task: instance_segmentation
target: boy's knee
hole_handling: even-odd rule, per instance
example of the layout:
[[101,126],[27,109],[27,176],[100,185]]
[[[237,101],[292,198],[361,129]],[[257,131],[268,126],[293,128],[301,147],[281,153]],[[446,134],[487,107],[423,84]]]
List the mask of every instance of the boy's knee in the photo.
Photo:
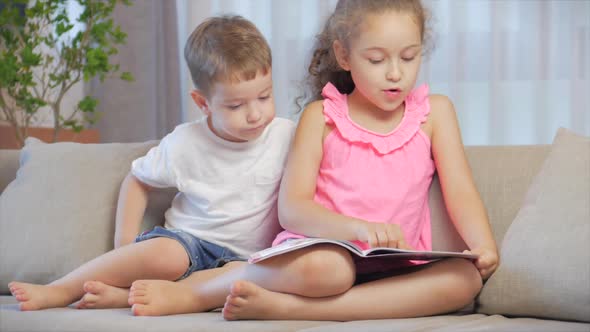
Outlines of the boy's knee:
[[175,280],[181,277],[186,271],[190,263],[189,257],[184,248],[177,240],[161,237],[148,240],[146,240],[146,244],[149,243],[151,248],[148,254],[143,257],[143,264],[156,274],[161,276],[161,279],[170,280]]

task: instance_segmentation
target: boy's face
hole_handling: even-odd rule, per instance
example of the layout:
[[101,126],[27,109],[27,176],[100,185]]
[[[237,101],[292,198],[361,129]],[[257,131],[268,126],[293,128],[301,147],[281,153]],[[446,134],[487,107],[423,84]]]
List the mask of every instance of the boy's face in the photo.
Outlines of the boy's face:
[[216,82],[211,88],[209,99],[195,89],[191,94],[196,103],[205,113],[208,117],[208,123],[211,130],[219,137],[226,140],[236,142],[243,142],[253,140],[260,136],[266,127],[275,117],[274,101],[272,91],[272,75],[270,69],[266,74],[258,73],[254,79],[246,81],[232,82]]

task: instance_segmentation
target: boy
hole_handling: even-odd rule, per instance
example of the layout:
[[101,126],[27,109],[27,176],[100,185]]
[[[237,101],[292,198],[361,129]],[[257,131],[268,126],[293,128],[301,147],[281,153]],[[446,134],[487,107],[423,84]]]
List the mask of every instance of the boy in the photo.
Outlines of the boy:
[[[271,54],[266,40],[252,23],[238,16],[210,18],[197,27],[185,45],[185,57],[196,88],[190,95],[206,116],[203,120],[180,125],[145,156],[134,161],[130,172],[121,186],[116,218],[115,249],[85,264],[46,286],[11,281],[9,288],[19,302],[21,311],[66,306],[82,298],[77,308],[133,307],[134,315],[169,313],[164,306],[144,306],[141,296],[157,293],[157,280],[145,281],[136,284],[130,295],[127,289],[135,280],[146,279],[178,280],[192,284],[203,282],[241,265],[250,253],[268,247],[279,229],[276,208],[278,188],[295,125],[289,120],[276,118],[272,93]],[[165,228],[159,227],[136,238],[147,202],[147,193],[151,188],[176,187],[179,191],[166,214]],[[200,299],[198,310],[209,310],[222,304],[230,289],[217,292],[210,302]]]

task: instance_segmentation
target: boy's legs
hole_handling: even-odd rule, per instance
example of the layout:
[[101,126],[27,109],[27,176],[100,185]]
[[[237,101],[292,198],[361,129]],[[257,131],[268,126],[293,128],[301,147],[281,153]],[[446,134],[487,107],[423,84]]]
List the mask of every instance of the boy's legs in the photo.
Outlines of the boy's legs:
[[179,282],[170,282],[158,280],[139,280],[134,282],[130,292],[129,301],[133,305],[134,313],[138,315],[162,315],[193,312],[200,312],[222,307],[230,292],[231,285],[238,280],[247,280],[274,291],[295,294],[307,297],[321,297],[339,294],[349,289],[355,281],[355,269],[353,260],[347,250],[333,245],[318,245],[271,258],[257,264],[249,264],[242,262],[232,262],[221,268],[196,272],[187,278]]
[[[240,261],[234,261],[226,264],[222,267],[198,271],[195,272],[186,278],[176,282],[161,280],[138,280],[133,283],[128,293],[128,302],[132,307],[133,314],[137,316],[156,316],[207,311],[223,305],[212,299],[208,299],[204,296],[199,294],[198,289],[207,282],[225,274],[240,268],[248,263]],[[229,285],[224,295],[229,294]]]
[[88,262],[61,278],[47,285],[40,285],[18,282],[10,282],[9,287],[11,292],[20,303],[21,310],[37,310],[46,308],[67,306],[81,298],[84,294],[83,286],[86,281],[97,280],[109,285],[117,287],[129,287],[134,280],[145,278],[175,280],[184,274],[189,265],[189,259],[185,249],[178,241],[168,238],[160,237],[124,246],[104,254]]
[[458,310],[469,304],[481,289],[482,281],[478,271],[470,261],[461,259],[448,259],[430,264],[414,272],[394,276],[354,286],[348,291],[342,294],[319,298],[314,298],[274,292],[246,281],[241,281],[234,284],[223,309],[223,315],[227,320],[250,319],[328,320],[341,321],[414,317],[434,315]]
[[[132,307],[133,314],[143,316],[149,316],[184,313],[183,308],[196,306],[192,302],[197,300],[192,296],[184,296],[192,292],[191,285],[197,285],[229,271],[247,262],[233,261],[226,264],[222,267],[193,272],[189,277],[175,282],[164,280],[138,280],[133,283],[131,289],[111,286],[99,281],[89,281],[84,284],[84,289],[86,293],[75,307],[81,309],[122,308]],[[180,301],[188,302],[180,305]]]

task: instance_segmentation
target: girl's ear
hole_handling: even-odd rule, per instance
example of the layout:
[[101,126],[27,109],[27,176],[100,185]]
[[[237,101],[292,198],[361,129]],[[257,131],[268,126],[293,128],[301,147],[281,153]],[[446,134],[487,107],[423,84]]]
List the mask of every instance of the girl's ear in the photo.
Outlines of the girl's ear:
[[191,96],[196,105],[205,113],[205,115],[209,116],[211,112],[209,109],[207,100],[203,93],[201,91],[197,90],[192,90],[190,93]]
[[346,48],[344,46],[339,40],[335,40],[333,43],[333,50],[337,61],[341,68],[345,70],[345,71],[349,71],[350,70],[350,66],[348,60],[348,52]]

